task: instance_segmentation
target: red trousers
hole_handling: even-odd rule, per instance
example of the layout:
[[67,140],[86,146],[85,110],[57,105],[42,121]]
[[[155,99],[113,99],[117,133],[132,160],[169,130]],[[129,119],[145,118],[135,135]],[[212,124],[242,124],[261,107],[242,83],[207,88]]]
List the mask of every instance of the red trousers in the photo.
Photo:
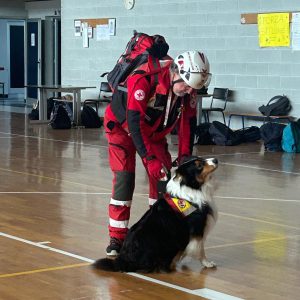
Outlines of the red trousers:
[[[113,184],[112,195],[109,207],[109,233],[110,237],[115,237],[124,241],[124,239],[128,230],[128,225],[130,217],[130,210],[135,184],[136,149],[132,140],[128,133],[123,129],[119,123],[105,120],[104,124],[109,147],[109,161],[110,167],[113,173]],[[163,139],[152,144],[151,146],[155,155],[164,165],[169,171],[171,168],[171,156],[168,150],[168,145],[165,137]],[[157,180],[148,175],[149,181],[149,205],[153,205],[157,199]]]

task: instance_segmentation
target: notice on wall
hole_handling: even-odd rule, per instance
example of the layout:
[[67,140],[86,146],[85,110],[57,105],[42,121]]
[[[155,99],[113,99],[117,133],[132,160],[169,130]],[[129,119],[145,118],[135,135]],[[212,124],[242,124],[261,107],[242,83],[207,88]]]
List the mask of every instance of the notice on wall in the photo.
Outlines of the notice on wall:
[[300,50],[300,13],[293,13],[292,16],[292,27],[291,31],[292,39],[291,37],[292,43],[292,49],[295,50]]
[[109,40],[110,38],[110,32],[109,28],[110,29],[108,24],[100,24],[102,25],[97,25],[96,28],[96,39],[97,41],[104,40]]
[[93,29],[90,25],[88,28],[88,38],[91,39],[93,38]]
[[289,13],[269,13],[267,14],[258,14],[257,21],[258,21],[259,43],[260,47],[290,47],[290,38],[289,17]]
[[74,34],[76,36],[81,36],[81,21],[79,20],[75,20],[74,23],[74,31],[75,29]]
[[88,23],[82,23],[82,32],[83,46],[84,48],[88,48],[89,46],[88,30]]

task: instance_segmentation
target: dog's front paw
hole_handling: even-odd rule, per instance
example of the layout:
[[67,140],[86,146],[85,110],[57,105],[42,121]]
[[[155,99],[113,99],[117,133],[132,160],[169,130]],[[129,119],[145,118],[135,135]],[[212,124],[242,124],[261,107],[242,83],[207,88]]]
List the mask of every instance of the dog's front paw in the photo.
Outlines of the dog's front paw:
[[212,262],[214,261],[209,261],[205,259],[206,260],[203,260],[201,261],[202,265],[206,268],[215,268],[217,267],[216,263]]

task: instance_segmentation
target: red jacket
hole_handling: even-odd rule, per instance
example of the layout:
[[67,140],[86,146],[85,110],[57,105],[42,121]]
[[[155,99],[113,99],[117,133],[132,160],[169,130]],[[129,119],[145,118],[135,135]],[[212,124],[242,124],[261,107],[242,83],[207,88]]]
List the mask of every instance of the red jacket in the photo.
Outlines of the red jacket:
[[[136,147],[137,151],[142,158],[154,155],[151,149],[153,143],[164,139],[167,134],[178,124],[179,149],[178,154],[179,159],[183,155],[191,154],[191,148],[194,138],[192,127],[196,124],[196,99],[188,95],[182,98],[175,96],[172,91],[169,96],[169,92],[171,88],[171,83],[169,67],[169,62],[166,66],[162,67],[160,72],[155,75],[146,75],[148,70],[144,73],[133,74],[128,77],[127,84],[127,93],[119,90],[115,91],[112,102],[107,108],[105,115],[107,121],[112,121],[121,123],[123,128],[128,131],[131,136]],[[167,109],[168,97],[172,99],[168,114]],[[154,83],[157,79],[157,84]]]

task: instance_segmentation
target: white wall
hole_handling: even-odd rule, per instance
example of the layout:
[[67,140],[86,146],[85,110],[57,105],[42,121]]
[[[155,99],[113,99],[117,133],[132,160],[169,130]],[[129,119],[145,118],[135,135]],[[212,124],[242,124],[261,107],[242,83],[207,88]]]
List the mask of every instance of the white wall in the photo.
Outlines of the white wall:
[[[272,96],[283,93],[290,97],[294,108],[292,114],[300,117],[300,51],[293,51],[289,48],[259,48],[257,25],[241,25],[240,20],[241,13],[256,12],[300,11],[300,0],[285,1],[271,0],[266,1],[258,0],[137,0],[134,9],[129,11],[125,9],[121,0],[62,0],[62,79],[64,84],[95,85],[99,86],[100,79],[99,75],[103,72],[112,69],[116,60],[123,50],[134,29],[151,34],[159,33],[165,36],[170,45],[170,54],[174,56],[183,51],[191,49],[201,49],[208,55],[211,65],[213,76],[211,87],[227,87],[235,91],[235,101],[229,104],[228,109],[236,111],[257,111],[258,106],[268,101]],[[82,48],[82,39],[74,36],[74,19],[85,18],[110,18],[117,18],[117,35],[112,37],[110,41],[101,41],[91,40],[89,48]],[[86,92],[86,96],[97,96],[98,90]]]

